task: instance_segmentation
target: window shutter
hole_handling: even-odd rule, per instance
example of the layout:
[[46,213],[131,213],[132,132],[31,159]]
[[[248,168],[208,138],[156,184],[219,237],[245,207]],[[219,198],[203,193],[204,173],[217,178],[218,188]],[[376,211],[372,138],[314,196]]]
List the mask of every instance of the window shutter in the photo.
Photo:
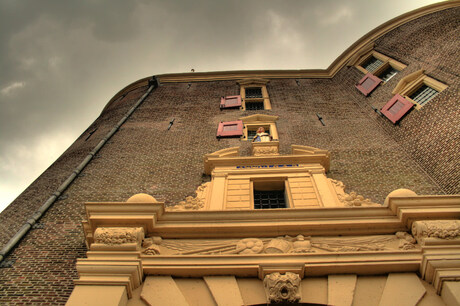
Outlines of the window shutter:
[[227,108],[240,107],[242,104],[242,100],[240,95],[234,95],[236,96],[231,96],[221,97],[220,109],[221,108]]
[[217,133],[217,137],[231,137],[242,136],[243,134],[243,122],[240,120],[236,120],[238,121],[220,122],[219,124]]
[[365,96],[368,96],[382,81],[381,79],[377,77],[370,73],[368,73],[360,80],[356,86],[356,88],[362,92]]
[[383,113],[388,119],[394,123],[394,124],[404,116],[404,115],[415,105],[398,94],[397,94],[389,101],[388,101],[386,105],[381,109],[381,113]]

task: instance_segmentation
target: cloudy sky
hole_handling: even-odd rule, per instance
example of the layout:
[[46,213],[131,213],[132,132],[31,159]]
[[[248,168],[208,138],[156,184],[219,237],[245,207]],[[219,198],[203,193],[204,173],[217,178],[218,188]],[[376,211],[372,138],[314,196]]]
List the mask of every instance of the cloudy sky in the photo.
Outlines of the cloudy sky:
[[197,71],[270,69],[296,69],[325,68],[350,45],[373,28],[392,18],[409,11],[439,1],[419,0],[402,0],[280,1],[263,0],[253,1],[209,1],[89,0],[70,1],[56,0],[0,0],[0,210],[7,206],[63,152],[97,117],[104,106],[117,91],[136,80],[150,75],[174,72],[189,72],[192,67]]

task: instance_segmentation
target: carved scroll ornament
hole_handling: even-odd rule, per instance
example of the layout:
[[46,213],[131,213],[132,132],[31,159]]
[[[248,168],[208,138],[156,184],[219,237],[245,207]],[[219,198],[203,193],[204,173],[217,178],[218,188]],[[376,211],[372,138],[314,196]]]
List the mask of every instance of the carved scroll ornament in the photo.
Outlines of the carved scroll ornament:
[[301,292],[300,288],[301,282],[299,275],[291,272],[286,272],[285,274],[281,274],[278,272],[277,272],[266,275],[263,282],[268,302],[273,303],[279,303],[283,302],[294,303],[301,301]]

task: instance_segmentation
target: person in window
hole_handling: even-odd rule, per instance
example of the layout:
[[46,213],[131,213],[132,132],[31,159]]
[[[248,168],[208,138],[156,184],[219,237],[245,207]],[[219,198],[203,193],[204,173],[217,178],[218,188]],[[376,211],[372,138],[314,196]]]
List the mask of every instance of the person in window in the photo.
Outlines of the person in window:
[[252,142],[268,142],[272,140],[272,136],[265,132],[265,130],[263,127],[259,127],[256,133],[256,134],[253,139]]

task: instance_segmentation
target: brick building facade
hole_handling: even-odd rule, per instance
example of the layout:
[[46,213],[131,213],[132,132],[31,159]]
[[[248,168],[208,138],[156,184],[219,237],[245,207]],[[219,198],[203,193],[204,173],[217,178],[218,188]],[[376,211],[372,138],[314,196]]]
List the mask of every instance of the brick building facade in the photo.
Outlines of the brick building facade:
[[[402,16],[372,31],[348,49],[325,71],[265,71],[177,74],[156,76],[154,87],[150,77],[136,82],[121,90],[108,104],[99,117],[67,150],[0,215],[0,242],[4,246],[94,149],[151,87],[150,92],[96,154],[91,155],[91,160],[42,216],[27,233],[2,260],[0,271],[0,303],[39,303],[64,304],[70,296],[77,278],[76,259],[85,257],[87,249],[81,223],[86,218],[84,202],[123,202],[136,193],[147,193],[170,208],[195,193],[197,187],[212,179],[203,169],[203,158],[206,154],[233,147],[240,147],[241,156],[251,156],[251,142],[237,137],[215,137],[220,122],[233,121],[256,114],[279,116],[276,122],[280,154],[289,154],[293,144],[329,150],[331,158],[328,178],[344,182],[347,192],[353,191],[376,203],[383,204],[388,194],[399,187],[409,189],[420,195],[448,195],[460,193],[460,154],[459,51],[459,10],[458,1],[420,9]],[[393,91],[405,78],[422,69],[425,75],[448,86],[419,109],[413,108],[395,124],[379,112],[394,95]],[[373,50],[407,66],[365,97],[355,86],[365,73],[356,66],[364,66],[363,58]],[[240,95],[239,80],[264,79],[272,108],[263,110],[223,109],[219,108],[221,96]]]

